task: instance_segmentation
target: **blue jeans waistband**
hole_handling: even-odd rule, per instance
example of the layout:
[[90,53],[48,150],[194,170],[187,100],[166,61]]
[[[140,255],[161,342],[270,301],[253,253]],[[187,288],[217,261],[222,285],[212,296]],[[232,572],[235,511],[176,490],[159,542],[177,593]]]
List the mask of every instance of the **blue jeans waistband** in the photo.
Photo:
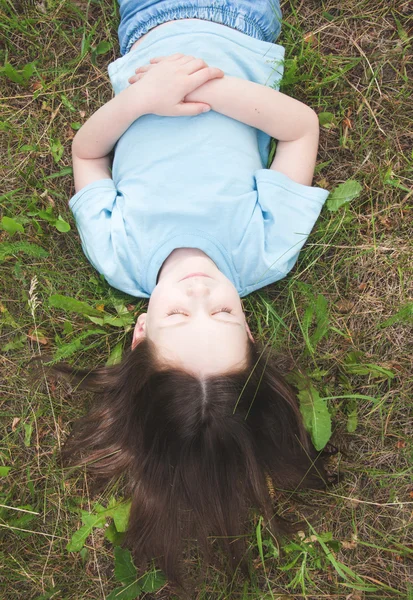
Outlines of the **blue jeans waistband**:
[[181,0],[119,0],[121,21],[118,32],[121,54],[126,54],[134,43],[143,35],[158,25],[172,20],[196,18],[216,22],[236,29],[247,35],[263,41],[275,42],[280,32],[281,26],[281,11],[279,5],[279,0],[224,0],[219,2],[215,0],[192,0],[188,2]]

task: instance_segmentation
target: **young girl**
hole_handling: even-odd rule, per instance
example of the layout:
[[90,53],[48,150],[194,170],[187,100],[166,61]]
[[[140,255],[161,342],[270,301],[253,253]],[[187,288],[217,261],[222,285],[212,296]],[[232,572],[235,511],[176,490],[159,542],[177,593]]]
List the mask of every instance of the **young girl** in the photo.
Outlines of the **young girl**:
[[[253,506],[261,512],[274,536],[292,530],[291,523],[275,517],[269,482],[281,488],[326,487],[329,478],[305,431],[294,392],[279,374],[269,349],[252,339],[240,298],[285,276],[292,269],[329,192],[311,186],[318,146],[318,119],[313,109],[275,90],[281,80],[284,49],[274,43],[280,31],[280,8],[275,0],[179,1],[120,0],[120,48],[123,56],[108,66],[115,97],[94,113],[73,140],[73,163],[76,194],[70,201],[87,258],[112,286],[136,297],[150,298],[147,310],[137,320],[131,348],[120,365],[79,372],[62,365],[59,370],[72,376],[99,396],[90,414],[78,422],[64,449],[67,464],[84,464],[102,481],[124,474],[132,504],[126,541],[139,564],[154,557],[172,584],[182,584],[182,555],[190,538],[211,561],[209,537],[218,537],[233,569],[246,566],[244,539],[249,530],[248,511]],[[275,158],[267,170],[270,137],[278,139]]]

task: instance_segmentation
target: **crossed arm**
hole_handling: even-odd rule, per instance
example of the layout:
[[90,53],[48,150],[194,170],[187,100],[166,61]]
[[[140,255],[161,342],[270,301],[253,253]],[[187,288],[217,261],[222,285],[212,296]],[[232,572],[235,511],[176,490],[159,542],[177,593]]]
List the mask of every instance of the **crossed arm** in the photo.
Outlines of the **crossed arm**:
[[[311,186],[316,161],[319,133],[318,117],[314,111],[306,105],[288,96],[268,87],[235,77],[226,76],[209,80],[186,96],[184,102],[200,102],[209,104],[212,110],[263,131],[278,141],[276,154],[270,169],[283,173],[298,183]],[[109,153],[121,136],[136,119],[152,111],[146,106],[143,87],[141,98],[138,92],[139,81],[127,88],[93,114],[75,136],[72,146],[73,167],[76,191],[97,180],[111,177]]]
[[308,106],[292,98],[269,87],[234,77],[225,77],[221,79],[211,80],[187,96],[185,100],[194,101],[201,101],[209,103],[213,110],[240,121],[255,128],[263,131],[278,141],[276,153],[270,169],[282,172],[296,182],[311,186],[316,161],[319,136],[319,124],[317,114]]

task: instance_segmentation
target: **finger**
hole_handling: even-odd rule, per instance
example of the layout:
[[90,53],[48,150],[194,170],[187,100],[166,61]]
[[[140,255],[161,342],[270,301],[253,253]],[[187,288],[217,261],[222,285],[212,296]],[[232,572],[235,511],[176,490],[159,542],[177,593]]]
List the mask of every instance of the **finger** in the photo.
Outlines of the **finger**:
[[191,61],[192,61],[196,60],[194,56],[188,55],[182,55],[182,56],[178,61],[179,64],[182,65],[189,63]]
[[203,103],[186,103],[184,102],[177,105],[177,116],[191,116],[198,115],[202,113],[210,111],[211,107],[207,104]]
[[215,78],[222,78],[225,74],[221,69],[213,67],[209,67],[207,68],[201,69],[192,75],[191,80],[191,86],[195,85],[197,87],[191,87],[192,91],[193,90],[202,85],[208,81]]
[[185,73],[190,74],[194,73],[199,70],[204,68],[208,68],[208,66],[203,59],[194,59],[185,63]]
[[155,63],[160,62],[164,60],[176,60],[184,56],[182,53],[177,53],[172,55],[166,56],[154,57],[150,59],[150,63]]
[[135,73],[144,72],[148,71],[152,66],[153,65],[144,65],[140,67],[139,66],[136,70],[135,68]]
[[140,80],[144,75],[145,74],[137,74],[139,75],[135,75],[129,78],[128,81],[131,85],[132,84]]

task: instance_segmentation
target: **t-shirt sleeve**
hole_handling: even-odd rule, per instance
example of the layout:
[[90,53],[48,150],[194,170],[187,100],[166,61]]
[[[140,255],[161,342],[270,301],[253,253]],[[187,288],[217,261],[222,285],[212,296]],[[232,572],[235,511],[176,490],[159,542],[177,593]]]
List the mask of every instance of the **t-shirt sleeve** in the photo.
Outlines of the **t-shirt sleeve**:
[[297,260],[300,251],[307,239],[314,225],[329,194],[327,190],[317,187],[308,186],[295,182],[282,173],[269,169],[260,169],[254,173],[256,184],[258,203],[262,212],[263,222],[264,250],[265,256],[264,261],[268,268],[278,272],[278,277],[272,276],[274,280],[283,278],[293,267]]
[[127,231],[125,213],[125,195],[117,188],[111,178],[96,181],[86,186],[71,198],[69,205],[73,213],[79,233],[84,253],[96,270],[103,275],[108,283],[115,288],[133,296],[149,298],[149,294],[141,288],[138,266],[135,259],[135,252],[130,250],[130,242]]
[[70,199],[69,206],[74,216],[81,241],[83,250],[87,258],[96,269],[105,276],[114,261],[113,248],[111,237],[112,226],[111,221],[112,213],[117,200],[117,192],[113,179],[103,179],[91,183],[83,188]]

